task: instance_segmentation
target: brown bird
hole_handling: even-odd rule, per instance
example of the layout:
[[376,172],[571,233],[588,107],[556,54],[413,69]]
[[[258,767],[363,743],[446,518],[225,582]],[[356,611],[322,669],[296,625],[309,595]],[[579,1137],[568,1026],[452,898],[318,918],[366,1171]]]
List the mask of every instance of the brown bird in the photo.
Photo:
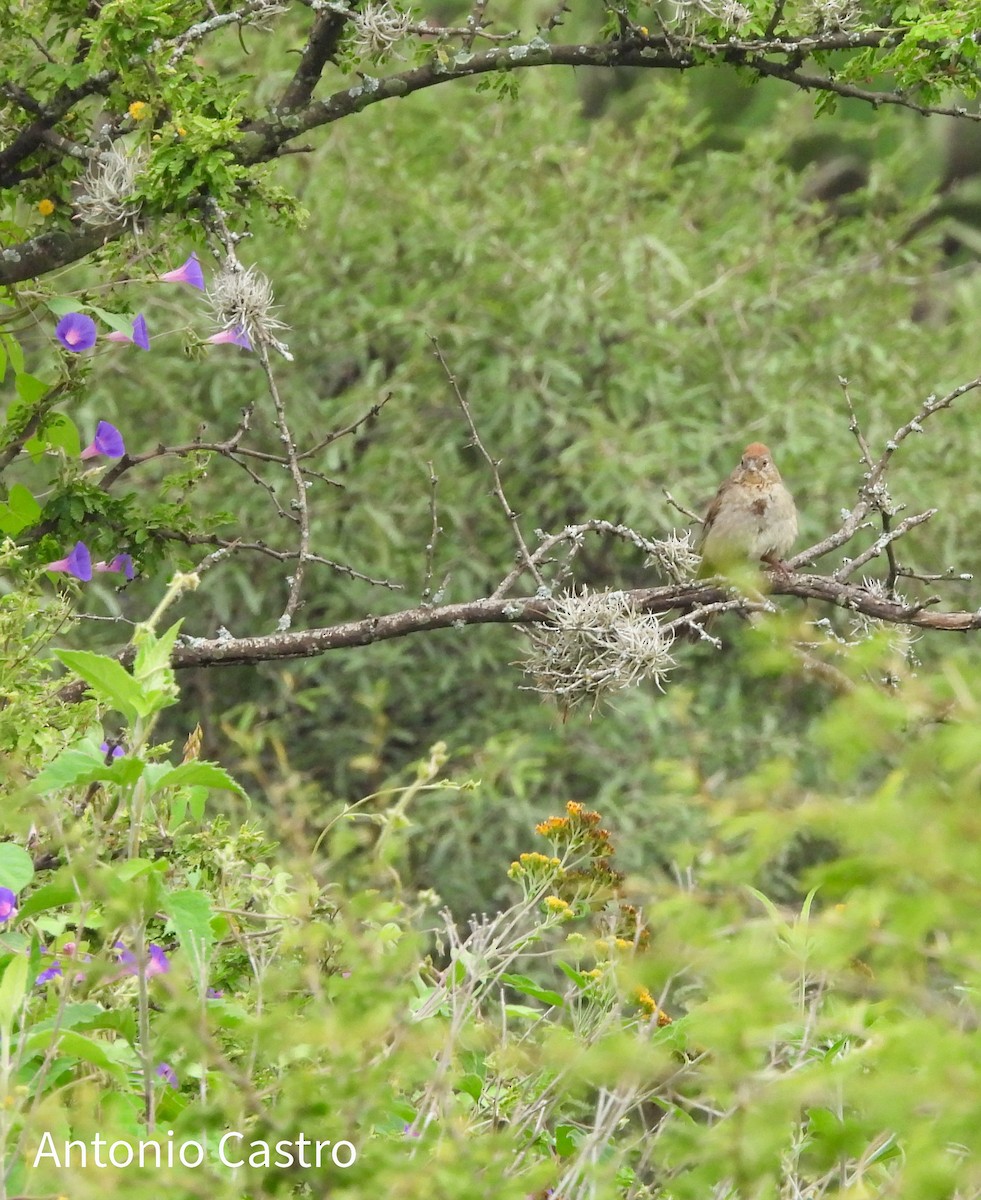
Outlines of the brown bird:
[[720,487],[704,517],[699,548],[702,558],[699,577],[725,572],[726,567],[742,562],[755,563],[762,561],[779,567],[798,534],[797,513],[793,498],[783,483],[767,446],[757,442],[746,447],[739,465]]

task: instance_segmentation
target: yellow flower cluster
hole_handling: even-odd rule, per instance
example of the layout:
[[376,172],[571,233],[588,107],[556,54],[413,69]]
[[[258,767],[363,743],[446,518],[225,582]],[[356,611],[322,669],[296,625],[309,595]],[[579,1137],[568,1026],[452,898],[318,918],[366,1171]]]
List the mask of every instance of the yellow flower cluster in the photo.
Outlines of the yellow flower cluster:
[[634,998],[643,1013],[648,1017],[657,1016],[657,1023],[660,1028],[672,1023],[671,1017],[659,1008],[646,987],[640,986],[635,989]]

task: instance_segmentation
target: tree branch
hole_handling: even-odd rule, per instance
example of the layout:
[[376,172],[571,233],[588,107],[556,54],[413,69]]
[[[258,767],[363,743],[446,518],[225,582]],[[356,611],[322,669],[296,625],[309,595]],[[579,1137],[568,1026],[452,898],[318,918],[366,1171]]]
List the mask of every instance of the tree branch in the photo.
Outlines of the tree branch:
[[[176,647],[171,662],[178,669],[247,664],[315,657],[331,651],[364,646],[444,629],[461,629],[475,625],[548,623],[552,602],[535,597],[508,599],[484,599],[438,607],[423,605],[391,614],[373,616],[328,627],[245,638],[188,638]],[[871,593],[866,588],[823,576],[774,572],[769,581],[771,594],[811,599],[891,624],[948,632],[963,632],[981,628],[981,611],[940,612]],[[759,596],[734,597],[730,591],[710,583],[693,582],[650,589],[637,589],[627,593],[639,611],[658,614],[700,606],[719,605],[730,611],[757,611],[760,607]],[[81,699],[88,685],[75,680],[61,688],[59,696],[70,703]],[[129,647],[118,656],[126,664],[132,661],[133,649]]]
[[[290,141],[385,100],[404,97],[436,85],[497,72],[548,66],[609,68],[620,67],[684,71],[711,62],[749,69],[762,76],[777,77],[805,90],[829,92],[876,106],[889,103],[919,112],[981,120],[981,113],[969,112],[963,107],[921,106],[900,92],[871,92],[826,76],[804,74],[798,67],[801,60],[813,54],[862,49],[889,49],[902,41],[904,31],[883,29],[813,35],[794,40],[764,36],[756,39],[729,38],[717,43],[663,33],[651,37],[632,29],[624,39],[590,44],[551,45],[540,34],[524,44],[496,45],[476,53],[463,47],[454,54],[440,53],[423,65],[380,78],[365,76],[354,86],[341,89],[320,102],[308,100],[339,33],[330,20],[344,20],[337,12],[319,16],[298,68],[273,114],[245,125],[233,151],[241,165],[252,166],[290,152]],[[0,252],[0,286],[21,282],[77,261],[105,242],[118,237],[126,225],[66,233],[49,233]],[[22,131],[0,155],[0,176],[44,142],[41,135],[65,115],[67,97],[79,98],[102,91],[113,76],[104,72],[45,108],[44,115]],[[244,9],[259,5],[259,0],[249,0]]]

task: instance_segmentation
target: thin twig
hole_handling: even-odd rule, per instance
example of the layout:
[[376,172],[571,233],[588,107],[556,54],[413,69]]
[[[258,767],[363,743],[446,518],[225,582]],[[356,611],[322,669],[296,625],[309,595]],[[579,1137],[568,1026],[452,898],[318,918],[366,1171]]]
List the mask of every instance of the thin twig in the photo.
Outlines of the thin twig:
[[838,382],[842,390],[846,405],[850,414],[849,429],[857,440],[864,463],[869,470],[873,469],[874,465],[873,459],[866,439],[858,421],[857,415],[850,396],[848,381],[844,376],[838,376]]
[[381,399],[371,406],[369,410],[346,427],[331,432],[309,449],[299,454],[297,459],[301,460],[312,456],[341,438],[354,433],[363,425],[375,419],[392,397],[392,393],[388,392]]
[[703,524],[703,518],[696,513],[677,502],[668,489],[662,488],[662,493],[669,504],[680,513],[693,522],[700,525]]
[[[868,472],[872,472],[875,466],[869,446],[859,423],[849,392],[847,379],[842,376],[837,377],[850,415],[849,428],[857,440],[863,462]],[[883,533],[889,536],[893,512],[892,503],[885,491],[878,489],[869,496],[880,515]],[[895,587],[899,572],[893,541],[889,540],[885,543],[888,565],[886,589],[889,594],[895,594]]]
[[425,567],[425,573],[422,592],[422,598],[424,602],[432,602],[432,587],[436,542],[441,531],[438,523],[437,502],[437,491],[439,480],[432,461],[428,461],[430,492],[429,501],[431,524],[431,530],[429,540],[426,546]]
[[842,582],[872,559],[880,554],[895,541],[917,526],[932,518],[939,510],[930,509],[918,514],[905,518],[898,526],[884,531],[873,544],[853,559],[849,559],[831,576],[835,581]]
[[[439,362],[464,415],[471,432],[472,443],[477,447],[492,471],[495,493],[512,528],[523,564],[522,569],[528,569],[539,587],[545,587],[544,581],[522,535],[518,521],[519,514],[511,507],[504,493],[499,470],[499,464],[489,453],[480,438],[468,404],[462,393],[455,375],[450,369],[435,336],[429,334],[429,339]],[[491,596],[495,598],[502,594],[499,587]]]

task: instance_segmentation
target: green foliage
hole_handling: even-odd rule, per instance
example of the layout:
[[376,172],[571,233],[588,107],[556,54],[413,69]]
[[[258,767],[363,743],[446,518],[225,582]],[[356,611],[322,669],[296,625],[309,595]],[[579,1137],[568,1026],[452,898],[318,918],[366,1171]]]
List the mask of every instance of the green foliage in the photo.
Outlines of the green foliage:
[[[568,1197],[687,1199],[714,1193],[753,1198],[794,1191],[819,1197],[896,1191],[946,1199],[976,1189],[978,1059],[972,1048],[977,972],[976,720],[981,698],[953,662],[942,680],[914,682],[887,702],[868,685],[828,708],[827,735],[840,785],[827,793],[801,787],[790,762],[780,803],[760,778],[720,792],[708,815],[708,844],[729,846],[727,854],[704,853],[688,879],[622,878],[600,815],[577,803],[538,825],[537,845],[512,863],[507,905],[462,933],[447,924],[437,959],[429,958],[427,899],[409,903],[400,887],[405,825],[394,816],[443,764],[438,752],[378,815],[397,840],[379,839],[364,861],[373,882],[343,881],[343,838],[322,839],[321,862],[276,860],[258,831],[179,806],[181,792],[236,786],[221,769],[193,758],[175,769],[135,726],[125,755],[110,764],[85,737],[63,752],[4,811],[43,816],[48,843],[72,845],[71,857],[38,877],[24,852],[0,854],[0,877],[21,895],[0,936],[0,1031],[13,1050],[0,1064],[9,1188],[62,1190],[78,1168],[65,1168],[66,1141],[85,1142],[90,1160],[115,1141],[143,1149],[150,1162],[99,1174],[113,1195],[154,1185],[179,1194],[237,1197],[243,1185],[272,1197],[319,1187],[357,1199],[391,1191],[407,1197],[464,1195],[471,1181],[514,1200],[549,1189]],[[804,902],[781,906],[747,884],[793,831],[832,836],[838,857],[812,869]],[[170,701],[157,680],[165,642],[141,633],[142,655],[128,686],[149,714]],[[153,1144],[208,1143],[202,1166],[152,1166]],[[94,657],[78,665],[106,703],[119,690]],[[340,1143],[340,1161],[314,1165],[314,1142]],[[889,756],[872,766],[861,750],[869,738]],[[362,819],[355,805],[341,814],[336,833]],[[238,1177],[219,1158],[220,1144],[230,1161],[252,1160]],[[916,1105],[895,1083],[915,1079]]]

